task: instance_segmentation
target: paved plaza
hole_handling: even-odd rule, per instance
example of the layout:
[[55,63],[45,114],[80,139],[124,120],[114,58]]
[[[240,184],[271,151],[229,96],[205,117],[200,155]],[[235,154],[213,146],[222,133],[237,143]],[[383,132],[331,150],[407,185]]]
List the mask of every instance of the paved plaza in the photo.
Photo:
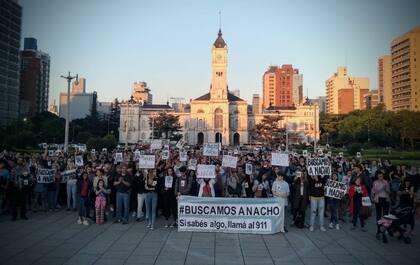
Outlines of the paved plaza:
[[4,216],[0,217],[0,264],[37,264],[41,265],[54,264],[166,264],[170,265],[185,264],[197,265],[204,264],[254,264],[258,265],[275,264],[420,264],[420,239],[418,235],[413,237],[413,243],[409,245],[391,239],[388,245],[376,240],[373,218],[370,218],[367,232],[349,230],[349,225],[344,225],[342,230],[315,231],[311,232],[307,229],[289,228],[288,234],[262,235],[210,233],[181,233],[173,229],[163,228],[162,217],[158,222],[157,229],[153,231],[147,229],[144,222],[131,222],[127,225],[108,223],[101,225],[82,226],[76,224],[76,213],[63,211],[45,213],[29,214],[30,220],[13,222]]

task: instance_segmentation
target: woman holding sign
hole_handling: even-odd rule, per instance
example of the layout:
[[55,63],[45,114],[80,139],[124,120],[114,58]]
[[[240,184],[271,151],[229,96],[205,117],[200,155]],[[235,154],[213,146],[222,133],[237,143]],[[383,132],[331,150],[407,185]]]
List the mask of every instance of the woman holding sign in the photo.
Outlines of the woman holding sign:
[[362,207],[362,198],[368,196],[368,192],[366,188],[362,183],[361,185],[361,179],[362,178],[358,177],[354,180],[354,184],[351,185],[349,189],[350,209],[349,208],[351,215],[352,213],[353,219],[352,221],[353,225],[352,230],[356,229],[357,219],[358,217],[360,220],[361,226],[361,230],[364,232],[368,231],[364,228],[365,223],[364,222],[364,216],[360,215],[360,211]]
[[[162,194],[163,214],[167,223],[165,226],[165,228],[173,227],[177,219],[177,207],[175,195],[174,190],[175,185],[175,181],[176,175],[175,177],[174,171],[172,167],[171,167],[166,170],[166,173],[164,179],[164,185],[162,185],[162,189],[161,192]],[[171,213],[174,220],[174,223],[171,224],[169,220]]]

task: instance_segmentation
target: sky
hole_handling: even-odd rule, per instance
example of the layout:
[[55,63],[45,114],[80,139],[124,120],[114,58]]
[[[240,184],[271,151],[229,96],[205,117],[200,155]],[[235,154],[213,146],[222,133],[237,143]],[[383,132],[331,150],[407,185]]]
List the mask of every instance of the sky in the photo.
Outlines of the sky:
[[99,101],[126,100],[130,98],[133,82],[146,81],[152,91],[154,103],[163,103],[172,97],[192,99],[209,92],[211,77],[211,46],[216,38],[219,27],[219,9],[221,13],[221,26],[224,39],[228,46],[228,82],[230,90],[240,89],[240,96],[251,103],[253,93],[262,95],[262,76],[270,65],[293,64],[303,75],[304,94],[312,98],[325,95],[325,82],[336,70],[339,65],[347,65],[349,75],[369,77],[371,89],[377,88],[377,58],[389,52],[392,39],[420,25],[420,0],[355,0],[351,1],[337,0],[237,0],[195,0],[117,0],[20,0],[23,10],[22,35],[22,47],[24,37],[35,37],[38,41],[38,49],[50,54],[51,59],[50,74],[50,103],[66,90],[67,84],[60,76],[71,72],[87,79],[87,92],[97,91]]

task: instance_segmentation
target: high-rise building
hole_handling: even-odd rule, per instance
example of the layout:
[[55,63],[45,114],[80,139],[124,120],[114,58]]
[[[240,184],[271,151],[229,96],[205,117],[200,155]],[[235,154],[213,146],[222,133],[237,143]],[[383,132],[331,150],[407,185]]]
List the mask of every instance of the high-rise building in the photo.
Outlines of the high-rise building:
[[299,69],[294,69],[293,80],[293,102],[295,106],[300,105],[298,104],[302,103],[303,97],[303,75],[301,74],[299,74]]
[[[79,78],[73,82],[69,100],[70,106],[70,111],[69,120],[82,119],[91,114],[94,109],[98,110],[97,103],[97,96],[96,92],[90,93],[86,93],[86,80],[83,78]],[[66,119],[67,109],[67,92],[61,92],[59,100],[59,116]]]
[[420,25],[410,31],[394,39],[391,43],[391,48],[392,92],[392,107],[394,111],[405,110],[420,111]]
[[347,75],[347,68],[342,66],[337,68],[337,72],[332,75],[326,82],[326,112],[329,114],[345,114],[350,112],[354,110],[363,109],[363,98],[365,94],[369,92],[369,79],[365,77],[351,77]]
[[141,82],[134,82],[133,85],[132,89],[132,94],[133,100],[137,102],[137,103],[148,104],[152,104],[153,98],[152,94],[149,92],[151,91],[146,82]]
[[381,103],[385,105],[386,110],[390,111],[393,110],[392,107],[392,94],[391,71],[391,56],[389,55],[384,55],[378,59],[378,85],[379,85],[378,89],[379,103]]
[[291,64],[285,64],[280,67],[278,66],[270,66],[268,70],[264,73],[263,80],[263,101],[265,110],[271,106],[284,107],[293,106],[294,102],[294,88],[293,81],[295,72]]
[[14,120],[18,118],[19,110],[19,54],[21,34],[22,9],[17,0],[1,0],[0,5],[0,54],[0,127],[8,125]]
[[377,90],[372,90],[370,91],[364,95],[363,100],[363,109],[371,109],[375,107],[380,103],[379,99],[379,91]]
[[48,111],[49,85],[50,61],[50,57],[47,53],[37,50],[37,40],[33,38],[25,38],[24,43],[24,50],[20,52],[21,65],[20,66],[20,115],[23,117],[33,116],[37,113]]
[[262,112],[262,104],[261,99],[259,95],[260,94],[255,94],[253,95],[252,108],[252,113],[255,114],[261,114]]
[[51,103],[48,107],[48,112],[52,113],[58,116],[58,106],[56,105],[56,101],[55,99],[52,105]]

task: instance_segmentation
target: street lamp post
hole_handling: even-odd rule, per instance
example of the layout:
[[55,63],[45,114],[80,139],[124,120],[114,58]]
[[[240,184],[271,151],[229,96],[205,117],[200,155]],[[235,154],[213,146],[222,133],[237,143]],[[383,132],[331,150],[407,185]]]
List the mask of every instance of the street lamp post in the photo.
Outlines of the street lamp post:
[[67,76],[60,75],[62,76],[60,77],[66,79],[68,84],[67,91],[67,109],[66,113],[65,132],[65,137],[64,148],[64,152],[67,152],[68,150],[69,123],[70,107],[70,98],[69,100],[70,94],[70,86],[72,79],[78,79],[78,75],[74,76],[71,76],[69,71]]
[[316,121],[316,105],[314,102],[314,153],[316,153],[316,128],[317,130]]

